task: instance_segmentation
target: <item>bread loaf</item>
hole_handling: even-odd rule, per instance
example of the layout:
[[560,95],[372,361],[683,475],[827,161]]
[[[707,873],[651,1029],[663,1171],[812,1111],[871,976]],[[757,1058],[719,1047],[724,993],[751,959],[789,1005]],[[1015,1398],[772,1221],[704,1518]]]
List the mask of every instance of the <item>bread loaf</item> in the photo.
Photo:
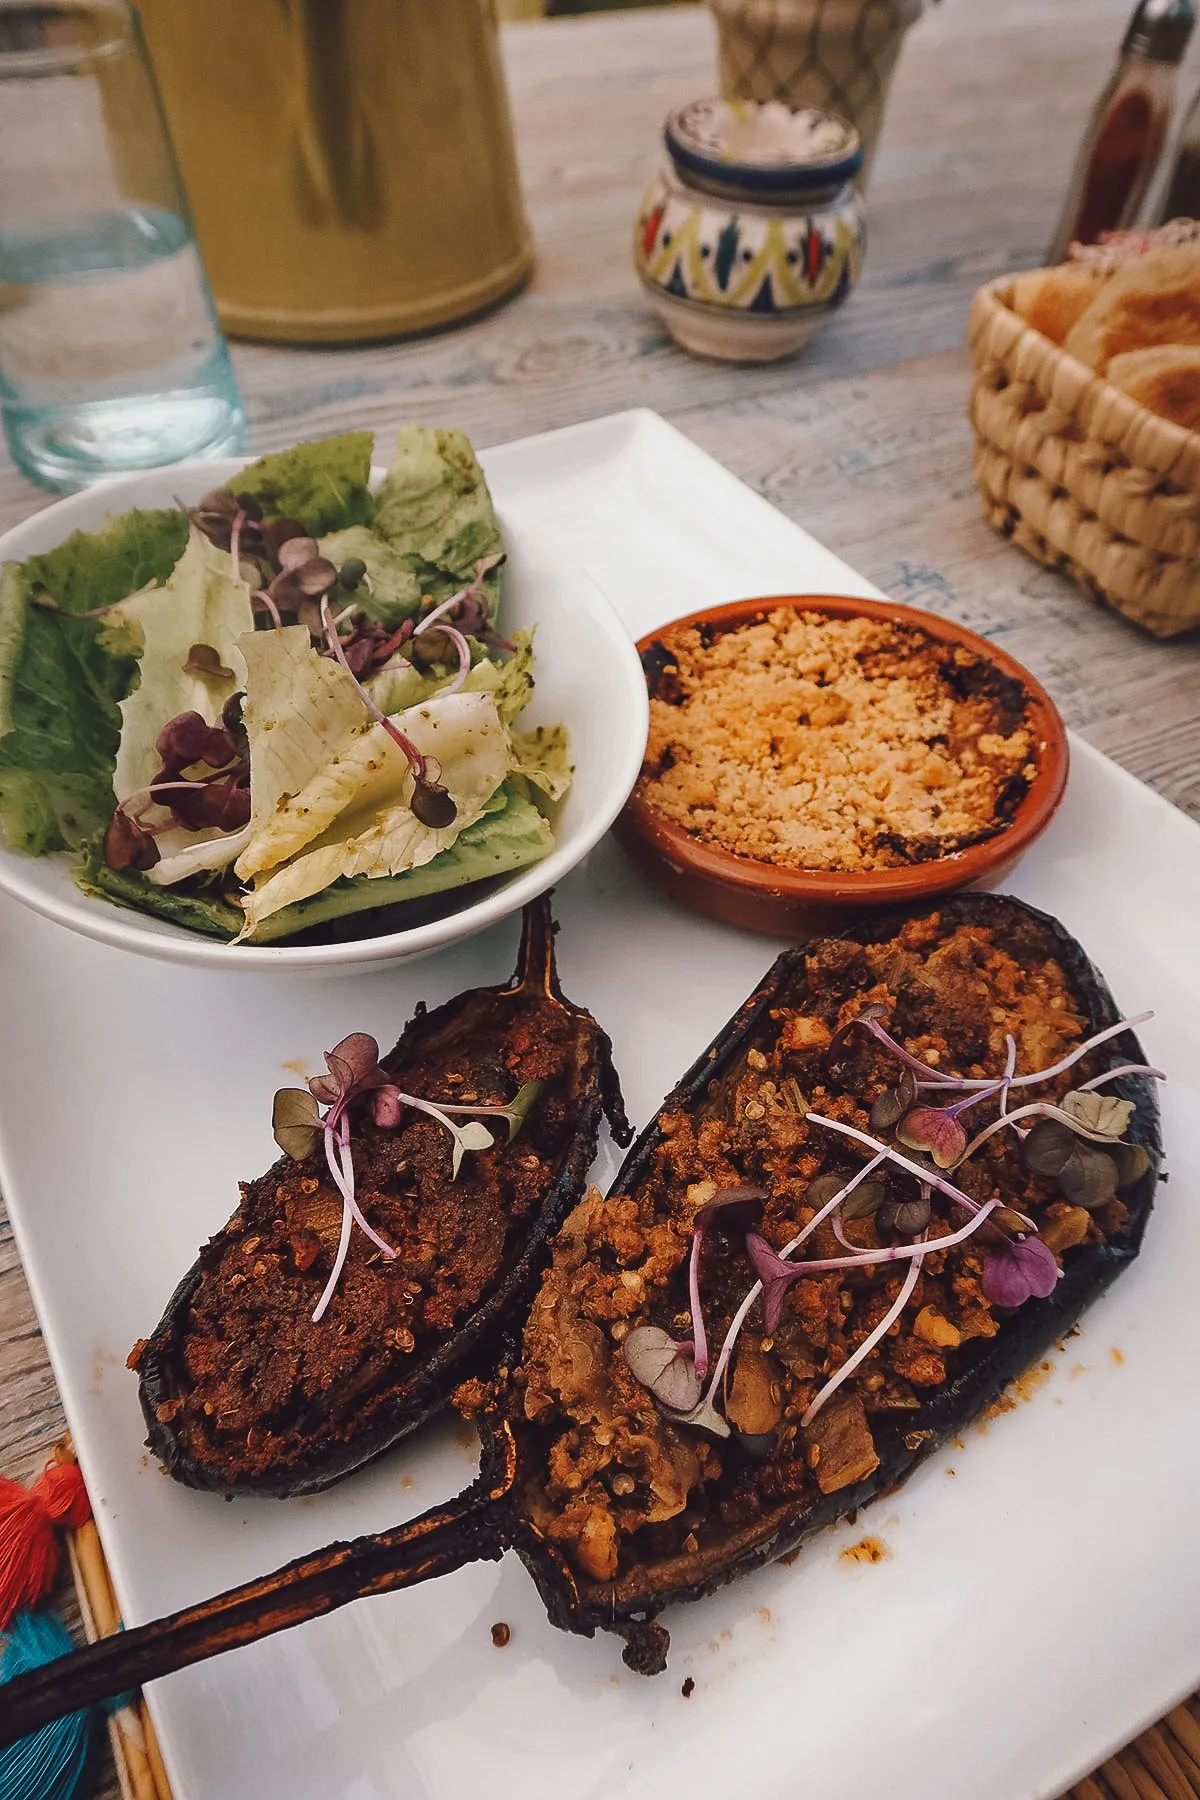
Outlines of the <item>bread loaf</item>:
[[1064,342],[1065,351],[1104,375],[1112,359],[1126,352],[1158,345],[1200,345],[1200,245],[1188,244],[1153,251],[1110,276],[1071,329]]
[[1200,432],[1200,346],[1185,346],[1172,344],[1127,352],[1113,358],[1107,370],[1107,379],[1151,411],[1190,430]]

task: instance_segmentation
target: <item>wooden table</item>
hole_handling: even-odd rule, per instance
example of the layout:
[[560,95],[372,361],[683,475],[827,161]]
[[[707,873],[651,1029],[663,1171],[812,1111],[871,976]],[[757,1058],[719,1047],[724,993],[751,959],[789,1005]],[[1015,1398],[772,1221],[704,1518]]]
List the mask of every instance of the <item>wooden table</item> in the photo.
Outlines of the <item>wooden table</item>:
[[[402,345],[320,352],[241,346],[234,349],[254,453],[353,425],[389,433],[404,419],[463,426],[479,447],[634,405],[653,407],[895,597],[950,614],[999,639],[1043,679],[1073,728],[1200,819],[1200,640],[1163,645],[1084,602],[1072,587],[993,535],[979,519],[964,410],[970,375],[962,344],[970,295],[985,278],[1041,262],[1086,112],[1110,65],[1131,0],[948,0],[915,29],[903,58],[869,195],[870,237],[863,287],[798,361],[757,370],[702,363],[677,350],[644,305],[629,262],[633,220],[668,108],[715,87],[715,38],[707,13],[689,8],[506,27],[505,48],[526,192],[539,255],[533,283],[517,301],[461,331]],[[28,1478],[64,1427],[61,1407],[6,1222],[0,1217],[0,1469]],[[1180,1708],[1168,1733],[1146,1738],[1106,1775],[1120,1800],[1187,1800],[1200,1773],[1200,1727]],[[0,464],[0,529],[25,516],[46,498]],[[1200,49],[1184,71],[1185,94],[1200,77]],[[1085,1783],[1078,1794],[1098,1800],[1103,1790]]]

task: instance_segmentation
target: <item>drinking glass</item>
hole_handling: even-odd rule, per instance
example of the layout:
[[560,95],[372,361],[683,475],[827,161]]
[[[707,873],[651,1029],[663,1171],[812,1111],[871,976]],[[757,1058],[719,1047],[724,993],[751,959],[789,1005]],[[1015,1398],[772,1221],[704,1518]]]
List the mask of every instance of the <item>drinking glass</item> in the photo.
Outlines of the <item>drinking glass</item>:
[[11,455],[27,477],[64,492],[128,470],[238,451],[243,444],[244,418],[229,357],[217,320],[136,17],[124,0],[0,0],[0,410]]

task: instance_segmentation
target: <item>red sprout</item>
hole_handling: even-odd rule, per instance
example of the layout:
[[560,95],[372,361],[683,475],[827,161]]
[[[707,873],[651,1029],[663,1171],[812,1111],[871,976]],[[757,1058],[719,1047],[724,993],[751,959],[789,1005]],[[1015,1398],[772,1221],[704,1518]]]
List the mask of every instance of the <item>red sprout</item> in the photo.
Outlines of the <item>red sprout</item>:
[[1052,1252],[1044,1242],[1033,1236],[1012,1241],[1005,1239],[990,1248],[982,1270],[981,1289],[991,1303],[1006,1307],[1017,1307],[1033,1296],[1043,1300],[1051,1295],[1062,1273]]
[[901,1315],[915,1288],[926,1252],[925,1246],[921,1245],[914,1256],[896,1299],[892,1306],[864,1341],[819,1390],[801,1417],[801,1427],[806,1428],[831,1396],[874,1349]]
[[457,806],[445,788],[428,776],[429,759],[425,758],[414,743],[383,713],[351,668],[332,618],[327,594],[321,601],[321,614],[327,641],[336,658],[354,683],[368,711],[404,753],[414,777],[414,792],[410,803],[415,816],[431,829],[447,829],[457,817]]

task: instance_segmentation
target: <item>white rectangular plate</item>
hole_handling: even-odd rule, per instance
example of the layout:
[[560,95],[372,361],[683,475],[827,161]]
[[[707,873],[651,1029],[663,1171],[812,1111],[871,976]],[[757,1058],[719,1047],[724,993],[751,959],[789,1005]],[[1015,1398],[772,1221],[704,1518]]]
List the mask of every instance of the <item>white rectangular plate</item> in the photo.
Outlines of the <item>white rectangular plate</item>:
[[[791,1567],[770,1569],[666,1618],[674,1639],[669,1673],[651,1682],[623,1670],[616,1638],[588,1642],[553,1631],[515,1557],[368,1603],[166,1679],[150,1691],[178,1800],[457,1800],[474,1793],[531,1800],[696,1799],[751,1792],[757,1800],[1021,1800],[1054,1795],[1200,1680],[1195,1371],[1199,1366],[1200,986],[1200,829],[1113,764],[1078,742],[1068,797],[1051,830],[1014,875],[1013,891],[1059,916],[1092,953],[1127,1010],[1158,1009],[1144,1042],[1171,1074],[1163,1111],[1171,1172],[1141,1258],[1066,1345],[1029,1401],[968,1436],[858,1521],[814,1541]],[[134,1624],[258,1574],[329,1540],[387,1527],[456,1492],[472,1475],[471,1435],[446,1423],[319,1499],[231,1504],[175,1486],[148,1460],[127,1350],[157,1319],[175,1281],[236,1204],[236,1181],[270,1164],[269,1098],[290,1069],[319,1067],[321,1051],[353,1028],[392,1042],[415,1004],[506,977],[517,945],[515,920],[419,964],[334,981],[217,974],[165,966],[88,943],[6,903],[0,906],[0,1174],[127,1621]],[[699,607],[762,592],[872,593],[868,584],[651,414],[624,415],[498,449],[484,459],[502,514],[554,539],[601,585],[634,635]],[[639,1124],[764,972],[777,945],[674,910],[605,842],[558,892],[562,983],[610,1030],[632,1117]],[[874,1567],[841,1557],[867,1528],[890,1552]],[[511,1625],[509,1648],[493,1649],[489,1626]]]

